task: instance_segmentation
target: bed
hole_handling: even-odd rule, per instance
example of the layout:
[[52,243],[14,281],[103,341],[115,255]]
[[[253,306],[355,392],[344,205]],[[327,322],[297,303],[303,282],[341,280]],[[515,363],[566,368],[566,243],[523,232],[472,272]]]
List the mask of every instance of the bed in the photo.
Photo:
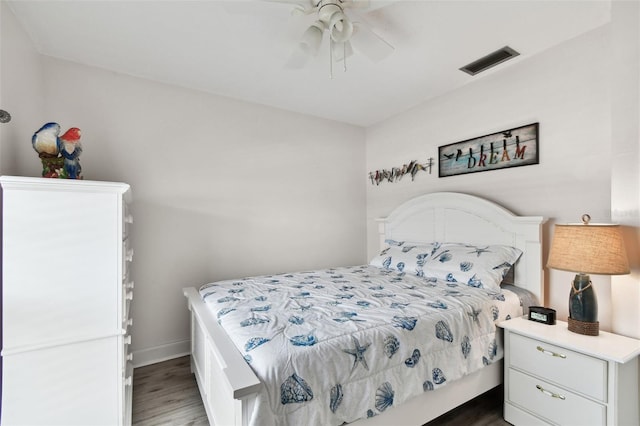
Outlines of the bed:
[[[522,314],[523,290],[543,302],[541,235],[542,217],[520,217],[489,201],[470,195],[455,193],[431,193],[408,200],[378,222],[381,252],[370,264],[232,280],[183,289],[191,314],[191,364],[211,425],[287,424],[326,424],[348,422],[365,425],[404,424],[420,425],[502,383],[501,337],[493,322]],[[475,272],[481,257],[503,255],[515,259]],[[446,261],[467,255],[454,271]],[[489,274],[495,268],[501,279],[494,284]],[[499,287],[506,275],[509,286]],[[461,300],[472,300],[478,305],[468,305]],[[461,331],[465,322],[471,331]],[[435,357],[441,351],[444,359]]]

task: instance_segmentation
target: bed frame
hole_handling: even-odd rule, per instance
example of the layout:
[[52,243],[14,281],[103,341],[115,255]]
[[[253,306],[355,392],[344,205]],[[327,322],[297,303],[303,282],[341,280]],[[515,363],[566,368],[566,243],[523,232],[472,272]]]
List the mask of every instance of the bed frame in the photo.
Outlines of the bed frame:
[[[484,199],[460,193],[441,192],[422,195],[401,204],[387,218],[379,219],[380,244],[383,248],[385,239],[416,242],[463,242],[473,244],[508,244],[519,248],[525,253],[516,265],[514,284],[527,289],[544,301],[541,238],[541,229],[545,219],[541,217],[519,217],[498,205]],[[200,297],[195,287],[183,288],[191,314],[191,367],[196,379],[210,423],[215,426],[228,425],[243,426],[248,424],[261,383]],[[359,420],[353,424],[372,426],[377,425],[421,425],[502,383],[502,362],[498,362],[439,389],[421,395],[372,418]]]

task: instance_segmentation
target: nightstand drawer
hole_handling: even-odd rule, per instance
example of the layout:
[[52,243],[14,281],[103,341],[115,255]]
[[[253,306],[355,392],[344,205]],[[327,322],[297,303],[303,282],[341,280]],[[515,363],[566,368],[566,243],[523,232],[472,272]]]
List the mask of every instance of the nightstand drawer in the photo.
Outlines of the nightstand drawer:
[[544,379],[552,383],[560,384],[567,388],[607,403],[607,362],[602,360],[520,335],[511,333],[509,341],[510,361],[510,366]]
[[508,402],[521,407],[539,417],[544,418],[553,423],[563,425],[578,425],[585,426],[606,424],[606,407],[600,404],[539,379],[512,369],[509,372],[508,394],[506,398]]

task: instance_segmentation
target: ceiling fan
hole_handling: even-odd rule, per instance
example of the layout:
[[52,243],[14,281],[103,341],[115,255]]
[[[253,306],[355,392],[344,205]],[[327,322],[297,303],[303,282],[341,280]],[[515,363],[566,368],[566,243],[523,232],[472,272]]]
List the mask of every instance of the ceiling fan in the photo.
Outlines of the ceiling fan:
[[346,71],[346,59],[354,53],[354,49],[376,63],[388,56],[395,50],[393,46],[374,32],[359,19],[355,9],[367,10],[372,8],[369,0],[266,0],[266,1],[289,4],[295,6],[291,14],[298,15],[310,15],[315,14],[317,18],[305,31],[286,65],[289,68],[301,68],[305,66],[309,59],[318,55],[324,38],[329,39],[329,57],[330,77],[333,77],[333,63],[342,61],[344,71]]

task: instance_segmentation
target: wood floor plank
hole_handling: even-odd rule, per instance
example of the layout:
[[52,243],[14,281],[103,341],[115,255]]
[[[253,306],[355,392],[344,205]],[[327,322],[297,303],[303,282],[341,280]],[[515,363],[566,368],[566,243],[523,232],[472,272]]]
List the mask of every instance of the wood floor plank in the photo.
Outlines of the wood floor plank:
[[190,357],[183,357],[135,369],[134,374],[133,403],[133,425],[140,426],[205,426],[209,424],[195,379],[190,370]]
[[[209,426],[206,414],[195,379],[190,370],[190,358],[187,356],[135,369],[133,395],[133,426]],[[511,425],[502,419],[503,392],[502,385],[478,397],[426,424],[425,426],[506,426]]]

